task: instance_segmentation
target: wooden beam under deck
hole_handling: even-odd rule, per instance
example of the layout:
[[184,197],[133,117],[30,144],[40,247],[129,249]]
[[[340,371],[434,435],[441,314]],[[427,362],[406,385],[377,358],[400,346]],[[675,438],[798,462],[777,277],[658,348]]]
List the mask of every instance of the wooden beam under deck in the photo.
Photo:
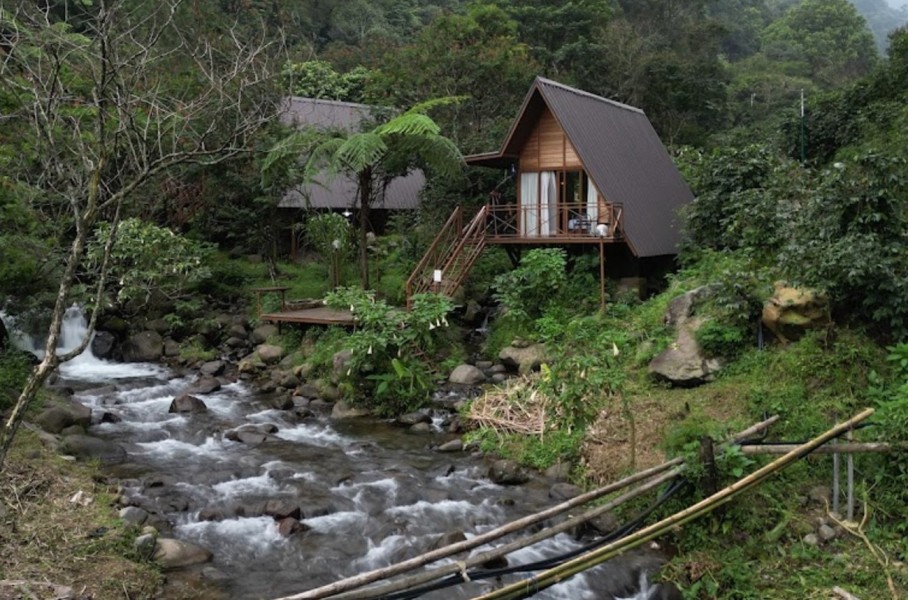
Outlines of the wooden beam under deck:
[[514,235],[494,236],[496,235],[487,235],[486,240],[486,244],[508,245],[512,244],[517,245],[552,245],[575,244],[598,245],[602,243],[607,245],[627,242],[622,238],[602,238],[594,236],[581,236],[574,234],[567,235],[554,235],[530,237],[522,237]]

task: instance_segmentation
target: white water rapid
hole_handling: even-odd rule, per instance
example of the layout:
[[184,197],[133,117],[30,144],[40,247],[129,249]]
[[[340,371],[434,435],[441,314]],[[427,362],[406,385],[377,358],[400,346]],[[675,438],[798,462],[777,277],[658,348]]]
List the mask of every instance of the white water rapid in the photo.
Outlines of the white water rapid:
[[[498,486],[486,479],[487,466],[480,456],[441,454],[431,449],[451,438],[442,433],[414,433],[381,420],[332,421],[326,413],[300,403],[285,411],[272,395],[256,394],[245,384],[222,377],[220,389],[200,397],[208,409],[199,413],[169,413],[171,402],[195,381],[195,373],[176,374],[157,365],[117,363],[99,360],[88,351],[61,368],[62,383],[79,382],[74,398],[93,409],[91,434],[121,445],[127,451],[127,461],[104,468],[124,486],[128,504],[142,509],[161,534],[201,545],[214,553],[211,563],[190,568],[217,593],[230,599],[271,598],[305,590],[421,554],[435,547],[446,533],[470,537],[553,504],[549,496],[551,482],[536,480],[522,486]],[[640,574],[643,567],[650,573],[659,561],[645,556],[597,568],[537,594],[538,598],[573,600],[612,600],[619,597],[649,600],[662,599]],[[547,559],[580,547],[572,536],[561,535],[508,556],[510,566]],[[419,598],[440,599],[470,598],[531,574],[520,573],[433,591]],[[85,336],[85,322],[79,310],[68,311],[60,351],[74,347]],[[297,514],[305,529],[286,538],[279,533],[273,513]],[[226,433],[244,425],[271,432],[263,439],[248,444],[230,440]]]

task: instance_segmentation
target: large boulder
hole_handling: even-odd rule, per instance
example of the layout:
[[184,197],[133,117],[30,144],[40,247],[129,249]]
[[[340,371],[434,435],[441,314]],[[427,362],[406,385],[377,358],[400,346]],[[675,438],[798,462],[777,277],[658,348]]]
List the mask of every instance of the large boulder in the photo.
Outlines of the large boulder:
[[807,330],[825,327],[830,323],[830,308],[828,298],[824,295],[814,290],[788,287],[781,283],[777,283],[772,297],[768,299],[764,305],[762,313],[762,323],[783,343],[799,339]]
[[272,338],[278,335],[278,329],[275,325],[269,324],[264,324],[255,328],[249,336],[249,340],[254,344],[262,344],[268,341],[268,339]]
[[186,392],[192,394],[197,394],[206,395],[212,393],[221,389],[222,385],[218,379],[210,375],[202,375],[187,388]]
[[456,384],[467,385],[475,385],[485,381],[486,377],[482,370],[475,366],[467,364],[461,364],[455,368],[449,377],[449,382]]
[[79,426],[87,429],[91,423],[91,409],[74,400],[68,399],[58,399],[38,416],[36,420],[39,426],[48,433],[59,434],[65,429],[72,426]]
[[198,413],[207,411],[207,406],[202,400],[186,393],[174,398],[168,410],[169,413]]
[[696,332],[706,321],[701,317],[694,316],[696,306],[713,292],[713,286],[702,286],[685,293],[671,300],[668,306],[664,321],[676,329],[676,339],[670,346],[651,361],[648,367],[650,374],[656,378],[680,387],[693,387],[712,380],[723,365],[721,358],[710,358],[706,356],[696,339]]
[[97,331],[94,336],[91,342],[90,348],[93,355],[102,359],[106,359],[110,357],[116,344],[116,337],[111,333],[104,331]]
[[62,451],[79,459],[90,460],[96,459],[103,463],[116,463],[124,461],[127,454],[124,448],[118,444],[93,437],[84,435],[71,435],[63,438],[61,445]]
[[279,346],[266,344],[261,344],[256,348],[256,353],[260,360],[266,365],[275,364],[279,362],[283,358],[284,352],[283,348]]
[[499,485],[519,485],[528,482],[530,478],[526,470],[517,463],[513,461],[505,460],[497,460],[491,466],[487,475],[491,481]]
[[170,538],[157,538],[156,545],[153,559],[164,569],[175,569],[208,562],[212,557],[211,551],[191,543]]
[[511,370],[515,370],[521,374],[526,374],[540,369],[542,364],[549,361],[544,345],[540,343],[525,345],[513,345],[503,348],[499,354],[499,358],[503,364]]
[[718,358],[707,358],[695,337],[696,330],[702,325],[702,319],[695,318],[686,321],[679,327],[676,340],[665,350],[651,361],[648,368],[651,375],[655,377],[680,387],[693,387],[712,380],[723,365],[722,360]]
[[163,353],[163,340],[160,334],[154,331],[144,331],[131,337],[125,342],[121,346],[122,357],[125,362],[154,362],[159,360]]

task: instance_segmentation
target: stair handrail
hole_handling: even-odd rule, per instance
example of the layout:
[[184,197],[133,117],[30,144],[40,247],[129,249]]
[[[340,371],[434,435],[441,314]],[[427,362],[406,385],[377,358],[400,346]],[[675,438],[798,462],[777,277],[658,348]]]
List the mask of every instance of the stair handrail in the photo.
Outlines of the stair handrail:
[[[467,244],[478,241],[479,251],[475,251],[467,260],[465,266],[454,282],[454,287],[460,284],[484,246],[486,233],[486,222],[488,211],[488,205],[483,205],[465,229],[451,255],[451,259],[461,256]],[[448,267],[446,260],[445,267]]]
[[406,282],[406,288],[407,308],[410,309],[413,295],[425,290],[417,290],[416,282],[425,276],[427,268],[431,265],[441,265],[456,245],[462,230],[463,215],[462,208],[457,206],[440,230]]

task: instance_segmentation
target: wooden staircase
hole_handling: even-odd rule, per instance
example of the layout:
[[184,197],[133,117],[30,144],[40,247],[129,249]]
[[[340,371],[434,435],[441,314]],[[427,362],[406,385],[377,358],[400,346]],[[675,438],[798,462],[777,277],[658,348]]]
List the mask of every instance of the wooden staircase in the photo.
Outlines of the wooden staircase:
[[464,228],[463,223],[463,210],[458,206],[441,229],[432,244],[414,270],[406,284],[407,308],[412,309],[412,297],[419,293],[434,292],[451,297],[466,278],[470,270],[484,249],[486,242],[488,207],[484,206]]

